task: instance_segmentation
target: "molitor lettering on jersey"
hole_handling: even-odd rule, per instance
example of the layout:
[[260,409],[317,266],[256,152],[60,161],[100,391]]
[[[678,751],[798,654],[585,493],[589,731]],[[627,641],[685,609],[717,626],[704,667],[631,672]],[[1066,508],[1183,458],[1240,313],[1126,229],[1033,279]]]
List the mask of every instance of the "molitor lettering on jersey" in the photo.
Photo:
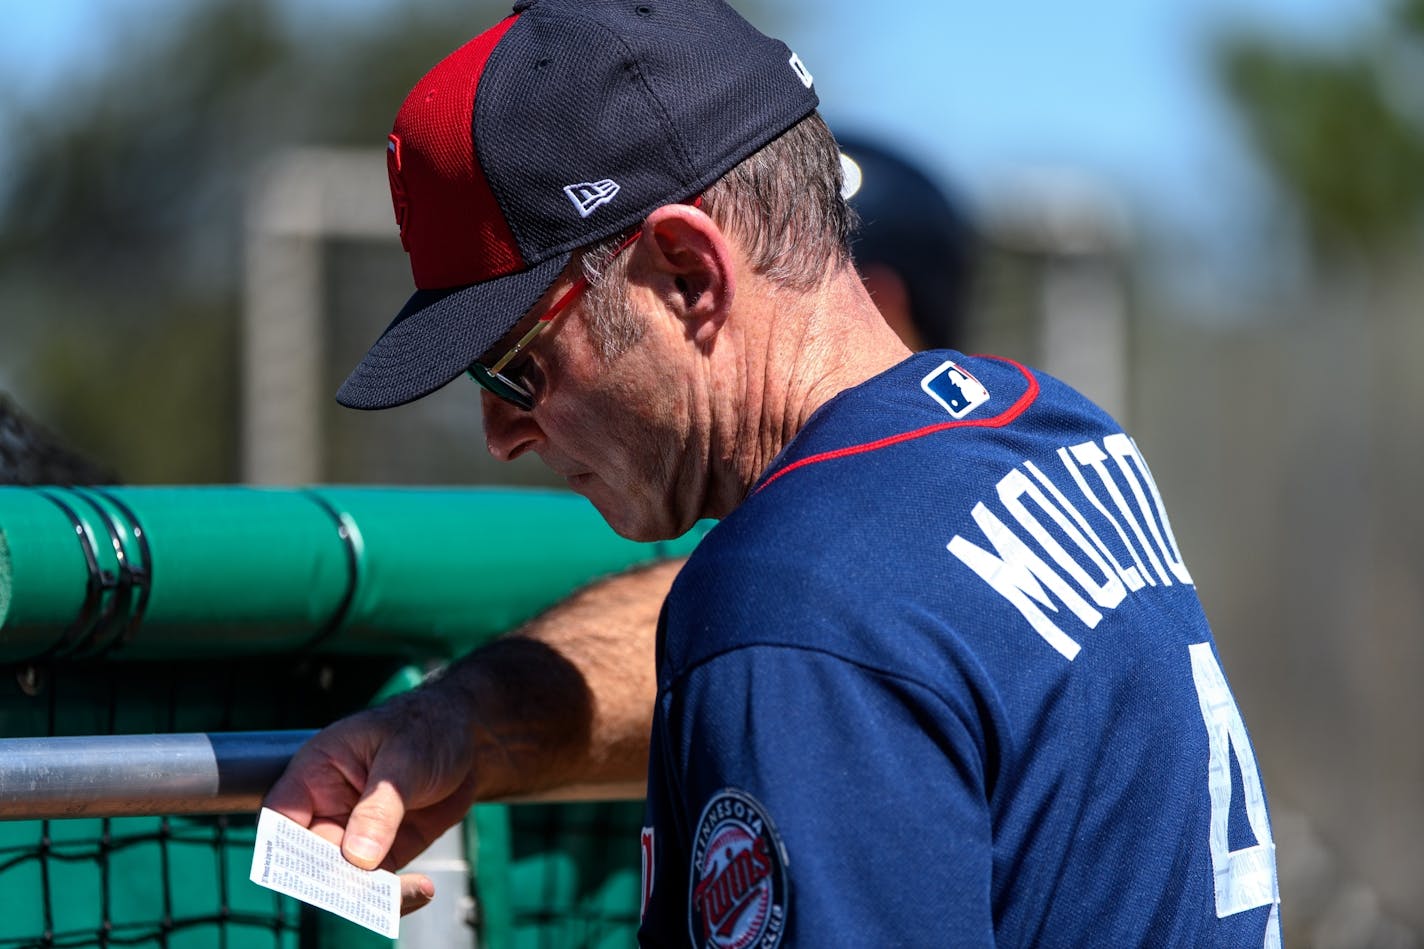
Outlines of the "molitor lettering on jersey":
[[786,926],[789,896],[786,878],[787,856],[773,824],[762,805],[748,793],[728,787],[713,796],[703,810],[697,826],[690,873],[689,930],[693,945],[708,949],[773,949],[779,944]]
[[969,513],[982,535],[982,544],[957,534],[947,546],[949,551],[1017,609],[1035,632],[1068,660],[1074,659],[1082,646],[1059,625],[1069,620],[1058,613],[1061,602],[1085,628],[1094,629],[1103,618],[1102,609],[1114,609],[1129,595],[1151,588],[1193,583],[1181,555],[1156,483],[1134,441],[1117,432],[1102,439],[1060,448],[1056,453],[1063,470],[1046,472],[1029,460],[1005,474],[997,484],[996,500],[1006,519],[981,499]]

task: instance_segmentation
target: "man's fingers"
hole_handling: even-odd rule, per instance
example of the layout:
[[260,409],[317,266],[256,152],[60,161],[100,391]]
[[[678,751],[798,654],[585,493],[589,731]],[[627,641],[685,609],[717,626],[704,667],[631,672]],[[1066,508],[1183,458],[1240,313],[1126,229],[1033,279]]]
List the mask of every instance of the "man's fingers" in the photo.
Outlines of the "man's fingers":
[[434,884],[429,878],[419,874],[402,874],[400,878],[401,900],[401,915],[405,915],[426,905],[433,899],[435,891]]
[[317,818],[309,825],[309,829],[324,839],[340,846],[344,837],[345,827],[337,821]]
[[343,853],[350,862],[365,869],[375,869],[386,856],[394,841],[405,812],[405,803],[397,790],[389,781],[381,780],[374,783],[352,810],[341,843]]
[[263,806],[273,809],[304,826],[310,826],[313,820],[315,808],[310,789],[304,781],[294,773],[294,769],[290,765],[267,792],[262,802]]

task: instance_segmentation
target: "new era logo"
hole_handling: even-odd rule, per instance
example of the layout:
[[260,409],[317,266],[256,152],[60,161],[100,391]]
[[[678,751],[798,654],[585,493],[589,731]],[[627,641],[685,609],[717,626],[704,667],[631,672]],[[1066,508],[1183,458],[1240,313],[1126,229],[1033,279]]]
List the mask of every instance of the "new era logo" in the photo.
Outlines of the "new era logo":
[[986,387],[966,370],[951,361],[946,361],[921,380],[921,388],[957,419],[962,418],[979,406],[989,401],[990,395]]
[[577,209],[581,217],[588,217],[595,209],[611,200],[620,191],[620,186],[611,179],[605,179],[595,182],[583,182],[565,186],[563,190]]

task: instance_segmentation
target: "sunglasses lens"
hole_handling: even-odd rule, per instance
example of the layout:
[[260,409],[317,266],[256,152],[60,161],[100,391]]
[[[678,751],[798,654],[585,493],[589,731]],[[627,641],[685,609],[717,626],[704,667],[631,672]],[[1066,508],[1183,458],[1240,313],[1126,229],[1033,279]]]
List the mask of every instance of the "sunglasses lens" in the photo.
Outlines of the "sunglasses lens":
[[525,411],[532,409],[532,399],[529,393],[502,375],[490,373],[482,364],[476,363],[469,367],[468,375],[481,386],[499,398]]

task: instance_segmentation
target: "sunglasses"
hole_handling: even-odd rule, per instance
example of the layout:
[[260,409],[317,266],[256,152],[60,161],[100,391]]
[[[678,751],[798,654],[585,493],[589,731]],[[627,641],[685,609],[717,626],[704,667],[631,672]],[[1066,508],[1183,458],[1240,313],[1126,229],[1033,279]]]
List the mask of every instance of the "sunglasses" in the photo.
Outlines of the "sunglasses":
[[[478,360],[468,367],[467,374],[483,388],[502,400],[524,411],[531,411],[534,404],[533,387],[524,377],[525,368],[522,364],[511,369],[510,365],[551,322],[561,312],[570,307],[591,283],[585,274],[581,274],[574,282],[515,344],[508,352],[489,366]],[[609,264],[642,235],[641,227],[619,244],[609,259]],[[700,194],[686,203],[699,209],[702,205],[703,199]]]
[[[524,411],[531,411],[534,405],[533,387],[525,378],[526,365],[522,363],[509,369],[511,362],[516,359],[561,312],[569,308],[591,284],[586,274],[581,274],[574,282],[503,356],[488,366],[478,360],[467,368],[467,374],[483,388],[502,400]],[[610,258],[609,263],[635,242],[642,232],[639,228],[618,246]]]

